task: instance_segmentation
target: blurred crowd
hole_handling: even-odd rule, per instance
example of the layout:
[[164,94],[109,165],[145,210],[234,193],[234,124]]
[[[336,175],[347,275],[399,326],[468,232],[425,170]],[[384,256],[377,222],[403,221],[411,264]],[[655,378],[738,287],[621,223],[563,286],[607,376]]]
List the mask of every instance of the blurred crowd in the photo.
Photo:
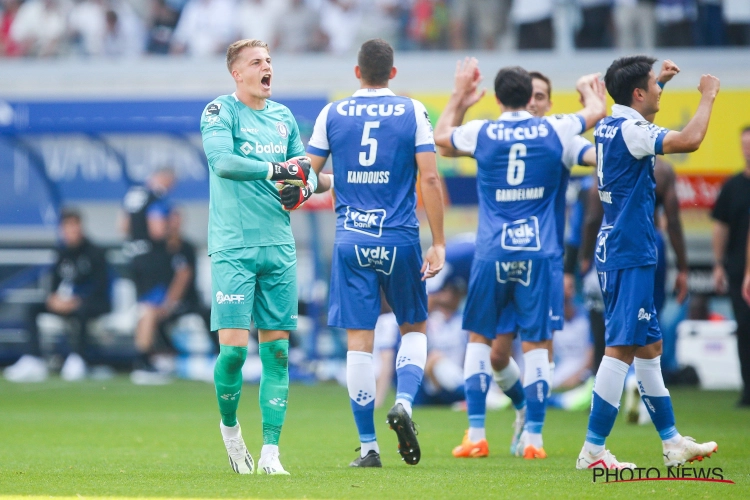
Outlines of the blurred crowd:
[[387,40],[400,50],[497,49],[554,49],[558,38],[554,31],[562,24],[569,30],[576,48],[637,48],[703,46],[750,46],[750,2],[746,0],[0,0],[0,57],[104,56],[123,57],[147,54],[185,54],[193,56],[208,56],[224,53],[229,43],[239,38],[257,38],[268,42],[274,51],[295,53],[308,52],[346,53],[355,49],[363,41],[377,36]]

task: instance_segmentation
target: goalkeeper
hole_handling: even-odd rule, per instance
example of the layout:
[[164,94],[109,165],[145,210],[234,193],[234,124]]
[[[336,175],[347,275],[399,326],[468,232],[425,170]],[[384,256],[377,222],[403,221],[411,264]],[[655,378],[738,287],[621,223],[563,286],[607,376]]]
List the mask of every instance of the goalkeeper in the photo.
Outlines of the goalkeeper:
[[296,122],[288,108],[270,100],[273,72],[267,44],[260,40],[239,40],[228,47],[226,59],[227,66],[236,84],[236,93],[218,97],[206,106],[201,118],[201,131],[210,173],[208,251],[211,261],[213,299],[211,315],[211,329],[219,331],[220,351],[215,367],[214,378],[221,419],[220,427],[232,469],[241,475],[254,473],[254,462],[244,443],[237,420],[237,411],[242,388],[242,367],[246,358],[251,317],[259,331],[259,352],[262,363],[259,397],[262,417],[263,445],[257,469],[258,474],[288,474],[280,464],[278,444],[287,406],[289,332],[297,327],[296,251],[288,212],[283,207],[276,183],[299,186],[300,199],[286,208],[295,208],[317,187],[317,178],[304,151]]

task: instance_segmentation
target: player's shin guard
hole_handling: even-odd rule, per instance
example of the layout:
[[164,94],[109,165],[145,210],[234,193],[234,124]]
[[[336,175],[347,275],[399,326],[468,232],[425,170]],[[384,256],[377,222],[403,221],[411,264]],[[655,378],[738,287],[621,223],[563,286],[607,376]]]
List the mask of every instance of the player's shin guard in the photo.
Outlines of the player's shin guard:
[[680,436],[675,427],[675,419],[669,392],[665,386],[661,370],[660,355],[653,359],[644,359],[636,357],[634,361],[635,372],[642,399],[646,406],[657,431],[663,441],[669,441],[678,440]]
[[263,342],[259,344],[259,353],[262,364],[262,369],[259,392],[259,396],[263,427],[263,439],[264,445],[278,445],[279,438],[286,414],[288,393],[289,389],[288,358],[289,341],[285,338],[269,342]]
[[218,404],[223,424],[228,427],[233,427],[237,425],[237,410],[240,398],[242,385],[242,367],[247,356],[247,347],[242,347],[226,345],[220,345],[220,352],[214,368],[214,378]]
[[374,421],[374,410],[376,387],[376,381],[373,364],[373,355],[367,352],[355,351],[348,351],[347,356],[346,376],[348,392],[350,397],[350,402],[361,445],[361,456],[366,456],[371,449],[379,452],[376,440],[376,435]]
[[605,441],[611,431],[616,419],[623,390],[625,378],[628,371],[629,365],[615,358],[604,356],[596,376],[591,410],[586,438],[585,448],[593,454],[599,453],[603,449]]
[[469,441],[476,443],[485,438],[486,397],[490,386],[492,376],[490,358],[491,347],[482,343],[471,342],[467,344],[464,367],[465,391],[469,424]]
[[537,448],[541,447],[541,435],[546,413],[546,403],[549,386],[549,362],[547,349],[534,349],[524,353],[525,370],[524,375],[524,389],[527,405],[526,422],[524,426],[524,431],[529,434],[530,442]]
[[397,354],[396,365],[397,385],[396,404],[400,403],[411,417],[412,412],[412,404],[421,383],[423,377],[427,354],[426,335],[418,332],[410,332],[402,336],[401,345]]
[[514,407],[519,410],[526,406],[526,396],[520,380],[520,369],[515,360],[511,356],[508,366],[502,370],[494,372],[494,378],[498,385],[511,400]]

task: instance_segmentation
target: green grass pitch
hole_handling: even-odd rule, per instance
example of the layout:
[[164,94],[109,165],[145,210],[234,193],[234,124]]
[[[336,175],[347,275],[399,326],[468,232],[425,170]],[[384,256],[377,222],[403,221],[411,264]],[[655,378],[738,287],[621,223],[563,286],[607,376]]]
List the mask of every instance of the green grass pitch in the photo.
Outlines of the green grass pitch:
[[[0,381],[0,499],[15,496],[74,497],[291,498],[579,498],[583,497],[634,498],[650,494],[655,498],[750,498],[750,411],[734,409],[735,393],[672,390],[679,430],[700,440],[717,440],[720,452],[700,465],[723,468],[724,476],[737,484],[665,481],[611,484],[592,483],[592,473],[573,469],[585,432],[587,414],[549,410],[544,435],[548,460],[527,461],[509,456],[508,448],[513,411],[490,412],[487,422],[491,456],[484,459],[453,459],[450,449],[459,443],[467,424],[466,415],[446,408],[416,408],[423,458],[418,466],[406,466],[397,454],[395,434],[385,425],[386,408],[376,411],[376,422],[384,469],[349,469],[358,442],[345,388],[327,384],[315,386],[292,385],[289,410],[281,441],[281,459],[292,477],[238,476],[228,466],[218,427],[219,418],[212,385],[183,381],[160,387],[135,387],[122,377],[107,381],[69,384],[54,380],[41,384],[13,385]],[[659,439],[652,426],[629,426],[619,420],[607,445],[619,458],[637,463],[641,467],[659,467],[665,475]],[[262,443],[256,386],[244,386],[239,415],[247,445],[257,461]]]

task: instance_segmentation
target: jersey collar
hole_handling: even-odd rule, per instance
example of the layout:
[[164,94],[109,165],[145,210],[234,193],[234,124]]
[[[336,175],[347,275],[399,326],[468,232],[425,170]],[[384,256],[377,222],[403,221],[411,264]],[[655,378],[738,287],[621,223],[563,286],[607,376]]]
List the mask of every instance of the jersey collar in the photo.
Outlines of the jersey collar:
[[508,121],[519,121],[528,119],[534,117],[527,111],[523,110],[523,111],[504,112],[500,115],[499,120]]
[[396,95],[388,88],[376,88],[378,89],[370,88],[365,89],[361,89],[357,91],[353,94],[353,97],[369,97],[392,96]]
[[633,119],[641,121],[646,121],[644,117],[638,112],[634,109],[628,106],[614,104],[612,107],[612,118],[624,118]]

